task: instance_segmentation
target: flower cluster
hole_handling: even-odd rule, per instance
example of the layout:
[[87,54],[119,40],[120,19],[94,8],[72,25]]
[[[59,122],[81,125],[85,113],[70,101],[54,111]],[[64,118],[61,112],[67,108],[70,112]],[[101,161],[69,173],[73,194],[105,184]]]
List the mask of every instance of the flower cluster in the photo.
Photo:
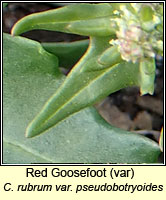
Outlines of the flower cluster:
[[114,12],[117,17],[111,20],[115,22],[118,30],[116,33],[117,39],[112,41],[111,39],[110,44],[114,45],[118,45],[118,48],[121,54],[122,59],[129,61],[136,62],[147,57],[155,57],[155,53],[162,52],[163,45],[162,38],[163,34],[162,33],[162,20],[161,5],[158,3],[132,3],[128,4],[123,4],[119,6],[119,9]]

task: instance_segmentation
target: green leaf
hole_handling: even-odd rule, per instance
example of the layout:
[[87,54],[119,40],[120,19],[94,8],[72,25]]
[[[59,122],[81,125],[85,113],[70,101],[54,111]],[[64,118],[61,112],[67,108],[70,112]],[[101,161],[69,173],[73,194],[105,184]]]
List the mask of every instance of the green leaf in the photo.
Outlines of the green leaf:
[[148,93],[152,95],[154,91],[154,87],[155,71],[155,59],[151,58],[153,59],[144,59],[144,60],[140,62],[140,89],[141,95],[147,94]]
[[163,152],[163,136],[164,138],[163,133],[163,127],[160,134],[159,145],[162,152]]
[[89,41],[90,40],[80,40],[82,41],[77,41],[68,43],[64,42],[52,43],[42,43],[43,48],[47,51],[57,56],[59,60],[59,66],[62,67],[69,68],[73,66],[81,57],[84,54],[88,47]]
[[3,3],[3,8],[5,8],[8,4],[9,3]]
[[110,63],[110,66],[104,66],[99,63],[98,60],[102,54],[109,46],[109,38],[100,37],[98,38],[91,38],[90,46],[88,50],[81,60],[77,63],[69,74],[64,82],[54,95],[47,101],[45,105],[41,111],[30,124],[27,129],[26,133],[27,137],[33,137],[43,132],[52,127],[62,120],[76,112],[97,102],[104,98],[110,94],[123,88],[128,86],[137,85],[139,76],[139,68],[138,64],[129,63],[123,62],[118,64]]
[[26,164],[33,163],[49,163],[49,161],[42,158],[42,156],[36,156],[34,153],[28,152],[28,149],[25,149],[21,147],[14,144],[9,143],[4,140],[3,145],[3,150],[4,148],[3,155],[3,163],[17,164],[22,163]]
[[106,67],[109,67],[110,65],[114,65],[119,63],[123,61],[120,54],[118,50],[118,47],[116,46],[112,46],[110,47],[103,52],[105,53],[101,53],[103,54],[99,57],[98,62]]
[[25,138],[24,134],[26,127],[29,122],[36,114],[46,100],[60,85],[64,80],[64,76],[60,75],[57,66],[57,58],[43,50],[39,43],[20,37],[12,37],[4,33],[3,40],[3,88],[3,139],[4,143],[3,148],[3,161],[6,163],[54,163],[152,163],[156,162],[160,152],[158,144],[146,138],[135,133],[127,132],[111,126],[98,114],[94,108],[87,108],[71,116],[55,127],[46,132],[48,133],[31,139]]
[[16,23],[12,30],[12,34],[14,35],[18,35],[27,31],[29,31],[35,29],[41,29],[55,31],[59,31],[68,33],[72,33],[81,35],[102,36],[106,36],[110,35],[115,34],[115,32],[114,23],[109,19],[114,16],[112,12],[113,10],[111,5],[106,3],[102,4],[86,4],[82,3],[80,4],[72,5],[57,9],[47,11],[29,15],[25,17]]

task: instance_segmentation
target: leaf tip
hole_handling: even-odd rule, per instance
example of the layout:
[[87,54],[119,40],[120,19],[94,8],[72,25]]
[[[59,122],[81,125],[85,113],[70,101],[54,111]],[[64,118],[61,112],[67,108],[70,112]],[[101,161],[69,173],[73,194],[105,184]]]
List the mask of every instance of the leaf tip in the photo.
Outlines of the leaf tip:
[[26,28],[25,20],[23,19],[21,19],[17,21],[14,25],[11,30],[11,35],[13,36],[17,36],[25,32],[25,26]]
[[36,136],[40,134],[38,131],[35,131],[37,130],[33,127],[32,127],[31,123],[30,125],[28,125],[27,129],[26,127],[25,136],[27,138],[31,138]]
[[16,33],[18,32],[15,30],[15,28],[16,24],[12,27],[11,31],[11,35],[14,36],[20,35]]
[[29,128],[27,128],[25,134],[26,139],[27,138],[31,138],[35,136],[33,135],[31,130],[30,132],[29,129]]
[[49,128],[46,128],[41,125],[41,127],[34,119],[27,127],[25,133],[25,137],[28,138],[32,138],[37,136],[41,134],[47,130]]

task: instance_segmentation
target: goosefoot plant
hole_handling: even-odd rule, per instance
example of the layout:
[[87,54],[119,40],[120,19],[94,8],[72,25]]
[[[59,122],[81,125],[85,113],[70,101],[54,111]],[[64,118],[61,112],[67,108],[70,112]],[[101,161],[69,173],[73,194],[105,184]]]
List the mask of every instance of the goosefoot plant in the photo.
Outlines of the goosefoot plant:
[[[159,145],[153,141],[147,138],[134,133],[128,132],[112,126],[105,121],[92,106],[112,93],[126,87],[133,86],[139,86],[141,95],[148,94],[152,95],[154,90],[155,68],[155,54],[162,54],[163,42],[163,7],[162,3],[113,3],[87,4],[81,3],[43,12],[32,14],[23,18],[15,24],[12,30],[12,36],[5,33],[3,37],[4,65],[4,133],[3,137],[4,141],[4,162],[9,163],[129,163],[152,163],[156,162],[161,152]],[[41,29],[89,36],[89,40],[67,43],[41,43],[18,36],[23,33],[35,29]],[[73,67],[69,74],[65,77],[60,71],[58,67],[58,62],[61,67],[68,67],[83,54],[88,45],[88,48],[82,57]],[[26,139],[24,134],[26,131]]]

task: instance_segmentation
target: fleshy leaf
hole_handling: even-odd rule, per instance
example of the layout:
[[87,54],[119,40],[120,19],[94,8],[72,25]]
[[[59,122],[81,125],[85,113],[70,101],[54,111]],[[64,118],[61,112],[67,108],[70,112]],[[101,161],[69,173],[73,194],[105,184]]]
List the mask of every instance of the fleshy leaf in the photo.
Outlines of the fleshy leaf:
[[47,11],[33,14],[30,15],[25,17],[16,23],[12,30],[12,34],[15,35],[19,35],[22,33],[35,29],[41,29],[55,31],[59,31],[69,33],[74,33],[76,34],[90,36],[88,35],[95,36],[106,36],[110,35],[115,34],[114,23],[112,23],[110,19],[113,15],[112,11],[113,11],[112,7],[111,5],[106,3],[102,4],[86,4],[82,3],[80,4],[67,6],[57,9]]
[[119,63],[113,63],[113,65],[107,66],[107,68],[99,63],[98,59],[103,52],[108,48],[109,44],[109,37],[105,38],[92,38],[88,50],[81,60],[74,67],[67,77],[65,81],[53,96],[47,101],[45,105],[41,111],[29,125],[26,132],[27,137],[33,137],[43,132],[52,127],[69,116],[79,111],[84,108],[94,104],[107,96],[112,93],[120,89],[128,86],[137,85],[139,76],[139,68],[138,64],[129,63],[125,62]]
[[59,66],[62,67],[69,68],[73,66],[81,57],[84,54],[88,47],[89,41],[90,40],[80,40],[82,41],[69,42],[71,43],[64,42],[46,43],[42,43],[43,48],[47,51],[57,56],[59,60]]
[[103,67],[104,69],[104,66],[107,67],[111,65],[114,65],[119,63],[123,61],[119,52],[117,46],[112,46],[110,47],[103,52],[105,53],[102,53],[98,60],[99,63],[103,65]]
[[148,93],[152,95],[154,91],[154,87],[155,71],[155,59],[151,58],[153,59],[144,59],[144,60],[140,62],[140,89],[141,95],[147,94]]
[[42,158],[42,156],[36,156],[35,153],[31,152],[28,152],[28,148],[23,148],[18,145],[16,145],[13,143],[9,143],[4,140],[3,143],[3,150],[4,148],[3,155],[3,162],[4,164],[8,163],[13,164],[18,164],[22,163],[26,164],[33,163],[48,163],[51,161]]
[[3,161],[6,163],[54,163],[137,163],[152,163],[156,162],[160,152],[158,144],[149,139],[134,133],[127,132],[111,126],[101,118],[94,108],[88,108],[71,116],[55,127],[51,129],[45,134],[31,139],[25,138],[24,134],[26,127],[29,122],[36,114],[50,95],[54,93],[64,80],[64,76],[60,75],[57,68],[57,61],[56,57],[44,51],[39,43],[20,37],[12,37],[4,33],[3,40],[3,88],[3,138],[4,142],[3,151]]

